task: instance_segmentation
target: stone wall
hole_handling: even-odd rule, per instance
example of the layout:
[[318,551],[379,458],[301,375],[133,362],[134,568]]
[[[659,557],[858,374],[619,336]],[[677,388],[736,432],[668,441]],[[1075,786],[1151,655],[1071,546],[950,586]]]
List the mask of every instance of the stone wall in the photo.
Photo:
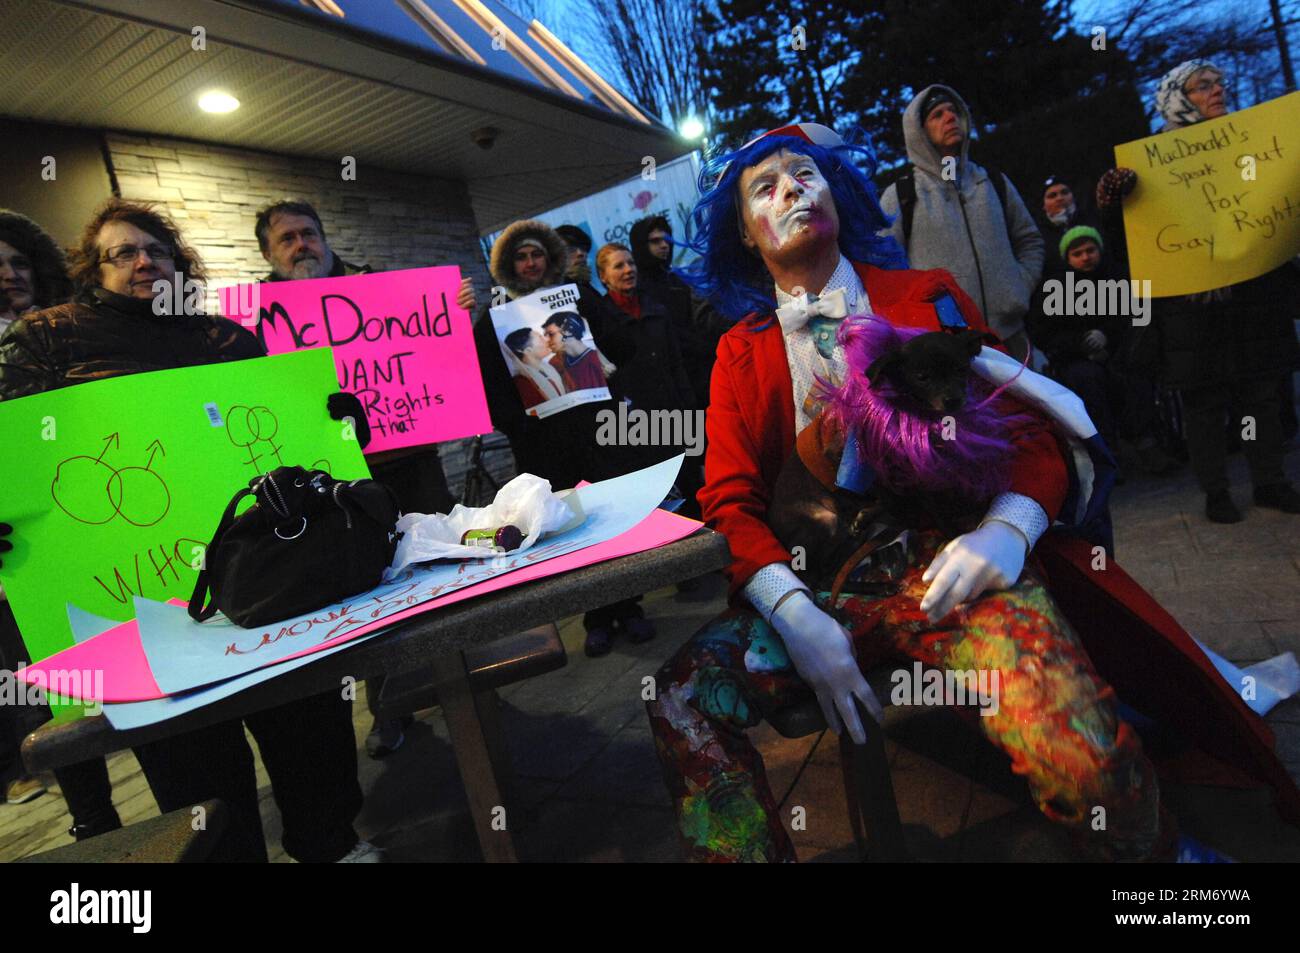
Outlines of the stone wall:
[[[162,202],[206,263],[210,282],[217,286],[264,277],[269,269],[259,250],[253,228],[258,210],[281,198],[304,198],[319,211],[331,248],[346,261],[383,270],[457,263],[473,280],[480,303],[488,298],[491,282],[479,247],[477,226],[464,183],[359,166],[354,180],[343,180],[341,163],[216,146],[204,143],[110,132],[105,136],[122,198]],[[455,441],[439,447],[452,494],[459,495],[465,479],[467,441]],[[502,435],[485,438],[484,463],[501,483],[513,473],[513,461]]]
[[331,247],[345,260],[380,270],[456,263],[473,278],[481,297],[490,285],[479,247],[477,226],[464,183],[358,165],[355,180],[344,181],[339,163],[222,147],[203,143],[109,132],[106,138],[122,198],[163,202],[206,262],[211,278],[218,284],[261,277],[268,270],[253,233],[257,210],[280,198],[302,198],[312,203],[320,213]]

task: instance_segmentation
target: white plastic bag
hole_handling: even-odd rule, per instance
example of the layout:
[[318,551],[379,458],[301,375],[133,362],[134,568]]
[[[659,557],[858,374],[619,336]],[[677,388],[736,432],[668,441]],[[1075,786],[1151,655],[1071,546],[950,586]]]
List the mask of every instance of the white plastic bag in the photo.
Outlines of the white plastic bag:
[[394,559],[384,576],[386,582],[408,565],[438,559],[479,559],[492,554],[492,550],[459,544],[463,534],[471,529],[494,529],[506,525],[515,525],[524,536],[523,544],[510,554],[525,552],[544,535],[575,524],[575,511],[565,498],[552,492],[549,481],[531,474],[520,474],[500,489],[492,503],[485,507],[468,507],[458,504],[447,515],[411,513],[403,514],[397,522],[396,529],[403,534],[398,543]]

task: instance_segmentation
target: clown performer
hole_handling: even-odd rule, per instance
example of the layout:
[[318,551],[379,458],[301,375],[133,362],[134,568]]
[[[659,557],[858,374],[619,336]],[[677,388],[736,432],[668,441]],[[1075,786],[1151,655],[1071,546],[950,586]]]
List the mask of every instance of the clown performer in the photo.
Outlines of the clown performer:
[[[888,225],[869,177],[853,161],[875,168],[869,147],[848,144],[825,125],[800,124],[778,128],[706,164],[694,217],[697,262],[685,277],[735,324],[721,339],[711,387],[705,486],[699,495],[706,521],[726,536],[734,559],[728,570],[731,609],[700,630],[658,673],[655,698],[647,703],[653,735],[689,859],[701,861],[793,861],[795,852],[765,778],[762,760],[744,733],[766,714],[816,698],[830,728],[865,742],[860,710],[880,720],[883,712],[862,672],[890,658],[909,658],[938,669],[997,672],[1001,689],[997,710],[977,719],[987,738],[1008,754],[1044,814],[1069,828],[1081,856],[1092,859],[1174,859],[1178,841],[1172,817],[1161,806],[1156,774],[1134,729],[1118,716],[1116,693],[1162,724],[1169,720],[1227,771],[1273,787],[1279,809],[1292,824],[1300,820],[1300,794],[1271,750],[1271,736],[1174,621],[1108,557],[1102,513],[1114,466],[1076,396],[987,345],[973,361],[971,372],[999,386],[1016,422],[1007,442],[1007,487],[970,515],[964,531],[948,537],[930,525],[912,525],[894,540],[902,558],[865,563],[866,585],[836,596],[809,588],[794,572],[795,557],[768,526],[778,474],[796,449],[817,476],[816,456],[826,446],[821,404],[850,371],[840,324],[848,315],[875,315],[900,332],[988,330],[977,308],[946,270],[910,271],[895,241],[878,233]],[[821,479],[830,481],[865,468],[842,465]],[[1104,807],[1105,830],[1088,823]]]

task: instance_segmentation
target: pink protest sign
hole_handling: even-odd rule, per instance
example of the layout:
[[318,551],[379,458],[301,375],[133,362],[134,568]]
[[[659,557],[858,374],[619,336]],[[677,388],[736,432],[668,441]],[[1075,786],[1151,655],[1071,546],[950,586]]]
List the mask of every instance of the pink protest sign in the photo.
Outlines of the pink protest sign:
[[254,330],[270,354],[332,346],[341,390],[355,393],[365,408],[372,435],[367,453],[427,444],[490,432],[491,427],[473,339],[471,316],[455,304],[461,278],[456,265],[338,277],[274,282],[229,287],[220,290],[222,313]]
[[[581,550],[475,584],[441,597],[420,603],[379,620],[365,621],[360,617],[338,627],[344,631],[277,661],[283,662],[327,649],[410,618],[454,603],[541,578],[658,547],[682,539],[701,528],[703,524],[657,508],[630,530]],[[58,673],[70,671],[102,671],[102,697],[95,701],[118,703],[156,699],[166,696],[158,685],[141,643],[136,620],[130,620],[15,673],[17,677],[32,684],[51,685],[65,683]],[[180,610],[184,603],[170,602]]]

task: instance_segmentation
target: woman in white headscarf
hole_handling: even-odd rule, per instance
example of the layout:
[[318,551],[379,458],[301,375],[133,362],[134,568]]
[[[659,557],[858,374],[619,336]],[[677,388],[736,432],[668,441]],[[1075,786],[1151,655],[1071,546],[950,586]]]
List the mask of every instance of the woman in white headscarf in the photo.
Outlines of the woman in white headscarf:
[[[1256,505],[1300,515],[1300,494],[1287,482],[1283,468],[1284,417],[1294,422],[1292,379],[1298,356],[1294,323],[1300,300],[1300,271],[1293,260],[1262,276],[1200,294],[1156,300],[1154,326],[1161,340],[1164,382],[1181,391],[1185,433],[1191,463],[1206,497],[1206,517],[1214,523],[1237,523],[1244,518],[1230,496],[1226,466],[1229,414],[1231,430],[1251,428],[1240,444],[1249,466]],[[1155,104],[1164,121],[1163,131],[1176,130],[1228,114],[1227,87],[1222,71],[1206,60],[1188,60],[1168,72],[1156,85]],[[1117,168],[1109,170],[1097,184],[1097,205],[1104,212],[1119,212],[1123,199],[1136,185],[1138,174],[1133,169]]]

